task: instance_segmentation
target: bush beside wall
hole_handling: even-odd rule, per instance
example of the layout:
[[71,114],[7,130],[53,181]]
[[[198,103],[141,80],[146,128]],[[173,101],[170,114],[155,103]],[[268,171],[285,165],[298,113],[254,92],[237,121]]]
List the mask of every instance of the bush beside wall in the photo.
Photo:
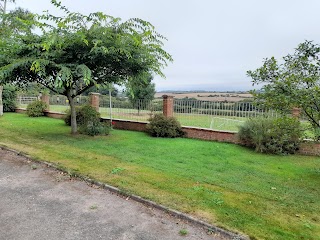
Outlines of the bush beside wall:
[[298,119],[289,117],[276,118],[264,117],[259,117],[257,118],[249,119],[244,125],[240,127],[238,135],[241,142],[248,146],[253,147],[258,152],[278,154],[293,154],[299,149],[300,139],[302,136],[302,130]]
[[14,112],[16,108],[16,102],[17,94],[15,86],[13,86],[8,84],[4,86],[2,94],[3,102],[3,111],[6,112]]

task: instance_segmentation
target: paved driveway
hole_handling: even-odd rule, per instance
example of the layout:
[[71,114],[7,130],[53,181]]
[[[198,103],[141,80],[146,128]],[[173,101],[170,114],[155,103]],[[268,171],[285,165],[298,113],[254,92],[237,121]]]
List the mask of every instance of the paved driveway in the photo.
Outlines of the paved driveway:
[[[0,149],[0,239],[72,239],[131,239],[144,240],[159,239],[163,240],[170,239],[222,239],[215,236],[209,235],[202,229],[183,222],[160,211],[149,208],[140,203],[120,197],[105,190],[93,187],[84,182],[77,180],[73,180],[61,173],[45,166],[33,163],[13,153]],[[180,236],[179,231],[185,229],[189,233],[185,236]]]

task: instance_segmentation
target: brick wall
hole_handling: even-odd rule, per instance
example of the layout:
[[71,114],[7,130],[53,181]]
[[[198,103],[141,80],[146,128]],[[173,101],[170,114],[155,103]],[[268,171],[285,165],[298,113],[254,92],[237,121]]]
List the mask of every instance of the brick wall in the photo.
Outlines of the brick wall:
[[[223,142],[237,143],[237,138],[235,133],[229,132],[222,132],[205,129],[189,127],[181,127],[184,129],[182,130],[186,132],[186,137],[196,139],[209,140]],[[112,122],[113,122],[113,128],[118,129],[124,130],[141,131],[143,132],[147,130],[146,129],[147,122],[137,122],[125,120],[114,119]],[[103,121],[109,121],[109,119],[103,119]]]
[[[206,140],[224,142],[239,144],[241,143],[237,139],[236,133],[232,132],[224,132],[216,131],[208,129],[204,129],[191,127],[183,127],[183,129],[186,133],[186,137],[189,138]],[[142,131],[142,132],[146,131],[147,122],[138,122],[126,120],[115,119],[112,120],[114,128],[123,130]],[[298,153],[302,155],[307,155],[320,156],[320,143],[302,143],[300,149]],[[44,112],[46,116],[59,119],[63,118],[65,114],[63,113],[59,113],[48,111],[50,112]],[[16,113],[24,113],[27,111],[24,109],[16,109]],[[108,122],[110,120],[106,118],[102,118],[102,121]]]
[[50,111],[46,111],[45,110],[44,115],[51,118],[59,119],[63,119],[65,115],[65,113],[54,112]]
[[[146,129],[147,122],[138,122],[126,120],[113,119],[112,122],[113,128],[123,130],[139,131],[143,132],[147,130]],[[109,119],[105,118],[102,118],[102,121],[107,122],[109,122]]]
[[26,109],[18,108],[16,108],[15,111],[17,113],[26,113]]
[[320,156],[320,145],[319,143],[315,143],[309,142],[311,143],[303,143],[300,145],[299,154],[303,155],[307,155]]
[[222,142],[237,143],[237,138],[236,133],[230,132],[215,131],[213,130],[205,129],[190,127],[183,127],[183,129],[186,133],[188,138],[200,139],[207,140],[217,141]]

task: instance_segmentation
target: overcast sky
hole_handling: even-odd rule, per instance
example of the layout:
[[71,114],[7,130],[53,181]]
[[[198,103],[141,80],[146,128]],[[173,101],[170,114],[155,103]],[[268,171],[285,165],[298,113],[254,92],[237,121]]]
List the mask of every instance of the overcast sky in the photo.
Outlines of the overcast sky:
[[[92,12],[102,11],[107,14],[127,20],[128,18],[135,17],[141,18],[150,22],[156,27],[157,31],[168,38],[164,48],[173,56],[174,61],[163,71],[168,79],[162,79],[156,75],[155,80],[157,90],[248,90],[252,89],[250,80],[246,75],[246,70],[253,70],[262,65],[263,58],[274,56],[278,58],[292,52],[297,45],[305,40],[312,40],[320,44],[320,33],[319,29],[320,17],[319,11],[320,7],[320,0],[224,0],[133,0],[61,0],[70,10],[88,14]],[[17,0],[16,6],[20,6],[34,12],[40,13],[44,10],[55,11],[49,0]]]

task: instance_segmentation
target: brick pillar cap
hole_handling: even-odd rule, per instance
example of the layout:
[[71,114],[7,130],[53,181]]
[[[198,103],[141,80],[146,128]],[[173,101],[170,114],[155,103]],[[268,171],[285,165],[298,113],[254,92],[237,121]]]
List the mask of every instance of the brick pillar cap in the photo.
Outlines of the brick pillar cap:
[[98,93],[90,92],[90,95],[100,95],[102,94]]

